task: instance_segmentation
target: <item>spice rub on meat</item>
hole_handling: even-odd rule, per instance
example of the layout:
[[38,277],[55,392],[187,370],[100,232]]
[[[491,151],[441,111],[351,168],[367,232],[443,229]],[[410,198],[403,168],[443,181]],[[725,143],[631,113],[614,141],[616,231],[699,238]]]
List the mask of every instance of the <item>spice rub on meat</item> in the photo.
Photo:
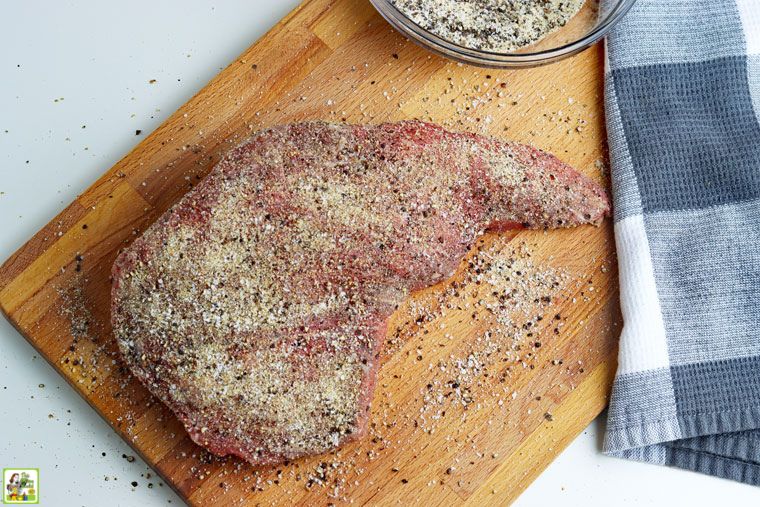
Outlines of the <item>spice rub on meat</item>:
[[254,464],[273,463],[330,450],[364,434],[387,318],[409,293],[450,276],[473,241],[486,229],[515,227],[548,228],[599,222],[610,209],[604,189],[551,155],[531,147],[469,134],[452,133],[432,124],[410,121],[370,126],[313,122],[281,126],[260,132],[230,152],[205,179],[120,254],[113,267],[112,324],[121,353],[134,374],[179,417],[193,440],[217,455],[235,454]]

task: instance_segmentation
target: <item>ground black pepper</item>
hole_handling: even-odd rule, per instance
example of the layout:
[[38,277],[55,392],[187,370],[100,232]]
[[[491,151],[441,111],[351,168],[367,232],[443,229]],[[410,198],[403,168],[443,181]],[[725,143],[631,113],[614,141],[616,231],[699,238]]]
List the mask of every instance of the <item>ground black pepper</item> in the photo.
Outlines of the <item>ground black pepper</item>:
[[469,48],[499,52],[510,52],[538,41],[566,24],[582,7],[586,0],[391,0],[392,4],[419,26],[447,40]]

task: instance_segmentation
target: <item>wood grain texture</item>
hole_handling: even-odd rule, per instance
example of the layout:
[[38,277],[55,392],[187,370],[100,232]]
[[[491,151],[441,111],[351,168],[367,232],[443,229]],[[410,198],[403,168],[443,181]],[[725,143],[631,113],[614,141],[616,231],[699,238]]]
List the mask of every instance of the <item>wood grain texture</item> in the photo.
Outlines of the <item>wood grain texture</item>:
[[[370,435],[330,455],[301,460],[283,467],[255,469],[235,459],[214,459],[190,441],[179,422],[122,367],[110,330],[110,268],[118,252],[203,177],[228,149],[255,130],[279,123],[315,118],[360,123],[416,118],[438,122],[451,129],[483,133],[528,143],[552,152],[591,177],[604,180],[596,162],[605,160],[602,96],[603,50],[598,45],[572,59],[542,68],[514,71],[485,70],[448,62],[421,49],[394,32],[364,0],[307,0],[236,60],[12,256],[0,269],[0,305],[11,322],[99,413],[189,502],[195,505],[290,504],[319,505],[331,502],[502,505],[511,502],[605,406],[614,371],[619,322],[616,266],[611,220],[600,226],[548,232],[527,231],[485,236],[479,247],[500,256],[524,244],[536,265],[560,270],[567,275],[558,295],[543,311],[547,316],[561,315],[561,332],[555,332],[550,317],[534,330],[534,339],[542,343],[521,365],[509,369],[505,388],[495,389],[495,377],[485,377],[476,385],[478,408],[467,411],[455,407],[430,430],[418,426],[422,394],[438,363],[473,347],[494,322],[486,315],[469,316],[469,292],[444,297],[446,282],[413,295],[414,302],[437,316],[421,325],[411,318],[410,302],[393,315],[388,335],[399,339],[385,352],[373,408]],[[434,313],[443,303],[450,311]],[[321,463],[331,470],[321,476]],[[503,400],[504,391],[518,393]],[[465,261],[456,279],[468,268]]]

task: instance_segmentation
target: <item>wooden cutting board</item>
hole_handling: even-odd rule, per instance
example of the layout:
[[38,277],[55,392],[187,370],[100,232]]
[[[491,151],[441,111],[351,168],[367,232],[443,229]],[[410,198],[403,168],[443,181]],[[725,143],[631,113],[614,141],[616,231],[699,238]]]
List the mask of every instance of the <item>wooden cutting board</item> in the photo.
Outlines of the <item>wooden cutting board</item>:
[[[604,182],[605,140],[602,103],[603,48],[599,45],[569,60],[532,70],[498,71],[459,65],[433,55],[404,39],[380,18],[366,0],[307,0],[236,60],[13,255],[0,269],[0,305],[12,323],[145,460],[192,505],[367,503],[505,504],[515,499],[547,465],[605,406],[615,367],[616,343],[620,322],[611,220],[597,228],[488,235],[478,246],[481,256],[504,261],[517,252],[530,253],[531,273],[550,272],[558,279],[553,296],[523,310],[534,328],[498,338],[497,349],[484,350],[484,338],[500,325],[482,306],[473,305],[480,282],[465,261],[456,277],[460,286],[444,283],[418,294],[394,315],[375,397],[369,435],[334,454],[258,471],[236,459],[215,459],[191,442],[176,419],[122,368],[109,328],[109,272],[116,253],[205,175],[226,151],[256,129],[279,123],[318,118],[336,121],[371,122],[417,118],[435,121],[450,128],[494,135],[532,144],[554,153],[580,170]],[[454,385],[457,365],[464,367],[466,386]]]

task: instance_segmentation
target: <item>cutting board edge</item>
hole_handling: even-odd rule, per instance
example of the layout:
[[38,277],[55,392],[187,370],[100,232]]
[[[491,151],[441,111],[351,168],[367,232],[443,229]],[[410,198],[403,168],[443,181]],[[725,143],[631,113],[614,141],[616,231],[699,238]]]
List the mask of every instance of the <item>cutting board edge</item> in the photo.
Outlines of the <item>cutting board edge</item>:
[[[133,154],[149,144],[161,126],[168,122],[186,105],[210,87],[225,71],[239,60],[240,55],[229,63],[223,70],[216,74],[145,138],[130,149],[114,164],[102,174],[93,180],[82,193],[78,195],[41,228],[34,233],[8,257],[0,265],[0,285],[0,294],[21,273],[28,268],[28,263],[15,277],[6,277],[2,276],[11,268],[13,261],[22,256],[26,249],[33,247],[32,243],[41,235],[45,233],[45,228],[54,223],[60,218],[64,216],[71,206],[79,203],[79,197],[96,188],[118,167],[125,163]],[[10,324],[24,339],[55,371],[98,415],[144,462],[148,464],[181,499],[187,503],[188,497],[179,490],[172,479],[164,474],[162,470],[139,449],[126,434],[122,432],[108,419],[107,415],[94,405],[83,390],[79,389],[72,379],[62,373],[53,360],[43,352],[29,335],[18,323],[9,309],[7,300],[0,295],[0,312]],[[240,53],[245,54],[273,34],[281,30],[302,10],[305,3],[301,3],[297,6]],[[44,251],[55,246],[56,241],[50,243]]]
[[[43,234],[48,226],[62,220],[71,206],[76,204],[83,206],[79,201],[82,196],[99,187],[103,181],[107,180],[116,169],[124,165],[132,155],[151,143],[163,126],[171,121],[186,106],[207,90],[244,55],[263,42],[272,34],[281,30],[299,13],[308,2],[302,2],[287,14],[266,32],[248,46],[235,58],[226,65],[220,72],[216,74],[163,121],[148,135],[131,148],[108,169],[96,178],[66,206],[55,214],[44,226],[35,232],[6,258],[0,265],[0,293],[22,272],[29,266],[27,264],[15,277],[7,278],[3,276],[10,269],[14,260],[23,256],[25,250],[34,245],[30,245]],[[6,309],[4,298],[0,295],[0,310],[11,320],[10,316]],[[55,238],[41,253],[54,246],[59,238]],[[24,333],[14,323],[14,327],[22,334]]]
[[4,317],[11,325],[39,355],[47,362],[59,377],[61,377],[73,390],[78,396],[82,398],[107,425],[123,441],[147,464],[161,477],[164,481],[183,501],[187,502],[187,497],[181,493],[170,478],[164,475],[163,471],[144,454],[132,441],[127,434],[119,430],[108,418],[101,410],[92,403],[83,390],[79,389],[74,381],[73,377],[69,378],[61,372],[52,359],[42,351],[34,341],[24,332],[13,318],[6,310],[1,300],[0,303],[0,311]]
[[[98,187],[120,167],[124,166],[134,153],[141,151],[150,140],[188,104],[211,87],[241,58],[237,57],[218,74],[213,77],[148,136],[132,148],[109,169],[100,176],[81,194],[22,245],[0,265],[0,292],[28,269],[29,265],[24,258],[28,250],[33,253],[39,246],[32,243],[41,239],[49,226],[67,215],[72,205],[83,207],[80,198]],[[9,311],[10,300],[0,296],[0,309],[11,324],[32,346],[78,393],[134,451],[138,455],[146,461],[179,496],[184,502],[189,502],[190,496],[181,493],[173,480],[157,468],[158,464],[148,459],[127,434],[122,432],[109,419],[106,414],[93,405],[86,391],[78,388],[73,379],[68,377],[59,370],[54,360],[45,355],[28,333],[22,329],[14,315],[15,311]],[[243,55],[251,50],[288,24],[309,2],[308,0],[295,8],[263,35],[243,51]],[[598,410],[589,411],[583,428],[603,411],[604,405]],[[58,237],[52,242],[45,244],[45,248],[38,251],[41,253],[55,247]],[[562,446],[562,451],[581,432],[582,428],[569,439],[569,443]],[[6,276],[11,269],[17,271],[13,277]],[[525,486],[520,488],[522,492],[533,481],[526,481]],[[22,268],[14,266],[16,261],[21,262]]]

